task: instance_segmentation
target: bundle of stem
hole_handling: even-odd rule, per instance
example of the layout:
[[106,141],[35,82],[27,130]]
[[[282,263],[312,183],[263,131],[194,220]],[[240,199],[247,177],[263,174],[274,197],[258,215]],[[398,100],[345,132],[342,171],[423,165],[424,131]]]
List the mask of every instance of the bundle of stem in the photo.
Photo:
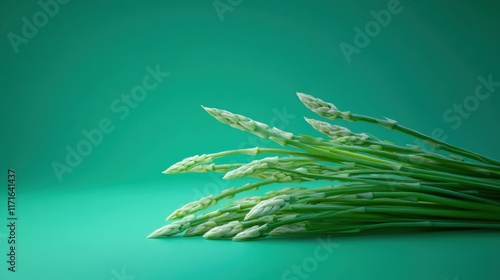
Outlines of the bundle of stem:
[[[285,148],[263,148],[259,147],[226,151],[189,157],[169,167],[164,173],[215,172],[225,173],[224,179],[255,178],[256,182],[234,187],[189,203],[173,212],[167,219],[175,221],[154,231],[147,237],[154,238],[171,236],[185,231],[184,236],[202,235],[210,239],[222,239],[231,238],[238,241],[271,236],[310,236],[353,233],[369,230],[387,228],[500,228],[500,162],[468,150],[444,142],[403,126],[390,119],[378,119],[339,110],[332,104],[306,94],[298,93],[299,99],[312,111],[329,120],[340,118],[349,121],[363,121],[407,134],[430,143],[435,150],[427,151],[412,145],[398,145],[388,141],[384,141],[368,133],[353,133],[349,129],[322,121],[306,118],[306,122],[329,139],[304,135],[296,135],[225,110],[203,107],[214,118],[233,127],[276,142]],[[293,182],[301,185],[311,181],[327,181],[326,186],[317,188],[290,187],[268,192],[262,196],[245,197],[203,214],[198,213],[238,194],[276,183]],[[217,159],[238,155],[256,156],[269,153],[269,156],[246,163],[216,164]],[[449,154],[437,153],[438,149]]]

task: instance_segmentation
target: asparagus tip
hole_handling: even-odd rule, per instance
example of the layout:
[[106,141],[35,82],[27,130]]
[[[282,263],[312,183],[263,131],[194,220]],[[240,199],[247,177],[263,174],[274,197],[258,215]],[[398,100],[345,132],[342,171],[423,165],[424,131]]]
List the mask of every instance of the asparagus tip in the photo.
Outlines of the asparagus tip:
[[149,239],[158,238],[163,235],[161,233],[164,231],[164,227],[160,227],[162,228],[159,228],[150,233],[147,237]]
[[167,217],[165,220],[167,221],[176,219],[177,217],[177,213],[173,213],[168,216]]

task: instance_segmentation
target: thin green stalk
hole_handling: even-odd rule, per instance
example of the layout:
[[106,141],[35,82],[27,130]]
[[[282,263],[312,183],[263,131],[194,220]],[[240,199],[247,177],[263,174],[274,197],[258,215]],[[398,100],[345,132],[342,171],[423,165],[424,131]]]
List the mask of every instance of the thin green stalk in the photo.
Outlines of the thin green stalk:
[[338,117],[340,117],[347,121],[361,121],[376,124],[388,129],[395,130],[416,138],[423,140],[430,144],[434,149],[438,150],[440,149],[475,160],[498,166],[500,166],[500,162],[490,158],[444,142],[432,137],[398,124],[396,121],[388,119],[384,120],[362,115],[339,111],[336,106],[332,104],[306,94],[298,93],[299,98],[308,108],[322,116],[329,119],[334,120]]

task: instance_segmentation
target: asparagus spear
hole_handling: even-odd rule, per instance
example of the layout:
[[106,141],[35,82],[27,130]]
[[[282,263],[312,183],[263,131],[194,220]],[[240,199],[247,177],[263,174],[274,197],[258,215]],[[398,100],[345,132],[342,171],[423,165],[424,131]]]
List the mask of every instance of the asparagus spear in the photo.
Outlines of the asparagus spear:
[[[192,172],[225,172],[224,179],[255,178],[255,182],[227,189],[218,194],[209,195],[175,210],[167,219],[175,221],[154,231],[148,238],[165,237],[185,232],[185,236],[201,235],[210,239],[231,239],[239,241],[269,236],[315,236],[319,235],[352,233],[381,228],[500,228],[500,162],[465,149],[438,140],[403,126],[390,119],[383,120],[339,110],[332,104],[306,94],[298,93],[299,99],[312,111],[330,120],[341,118],[348,121],[364,121],[402,132],[431,143],[436,150],[440,149],[453,154],[446,156],[409,145],[401,146],[382,140],[370,133],[354,133],[347,128],[312,119],[305,118],[310,125],[330,139],[294,134],[224,110],[202,107],[212,116],[221,122],[263,138],[268,138],[283,146],[295,147],[286,149],[264,148],[239,149],[190,157],[169,167],[163,173],[170,174]],[[262,196],[249,196],[232,202],[213,211],[194,215],[210,207],[216,207],[220,201],[231,198],[242,193],[275,183],[297,183],[304,184],[311,181],[327,181],[328,185],[318,188],[288,187],[268,192]],[[262,154],[276,154],[246,163],[219,164],[214,161],[234,155],[248,155],[256,157]]]

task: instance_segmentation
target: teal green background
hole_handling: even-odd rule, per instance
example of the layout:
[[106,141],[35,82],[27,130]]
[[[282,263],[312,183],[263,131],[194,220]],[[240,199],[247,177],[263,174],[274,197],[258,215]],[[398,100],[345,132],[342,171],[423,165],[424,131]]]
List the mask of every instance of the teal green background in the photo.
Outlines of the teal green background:
[[[319,244],[315,239],[269,240],[242,243],[188,238],[149,240],[144,237],[164,223],[164,218],[181,204],[241,182],[224,182],[208,174],[164,175],[161,171],[187,156],[256,145],[273,145],[219,123],[204,112],[200,105],[230,110],[293,132],[315,134],[301,116],[315,117],[296,98],[295,91],[305,92],[336,104],[340,109],[373,116],[386,116],[427,134],[441,128],[447,141],[499,159],[500,118],[500,87],[485,100],[455,129],[443,117],[444,112],[473,94],[481,76],[500,80],[499,1],[482,1],[467,4],[438,1],[400,1],[402,10],[348,63],[339,46],[343,42],[354,44],[355,27],[364,28],[373,18],[369,11],[387,9],[388,1],[221,1],[236,5],[219,17],[212,1],[72,1],[59,7],[59,11],[16,53],[7,36],[11,32],[21,35],[23,16],[31,20],[41,8],[36,1],[2,1],[0,9],[0,90],[1,94],[0,183],[0,225],[7,224],[7,168],[15,169],[17,174],[17,273],[7,272],[6,226],[0,226],[0,279],[133,279],[115,276],[114,271],[137,280],[168,279],[281,279],[286,271],[311,257]],[[500,237],[497,231],[454,231],[449,232],[380,235],[334,239],[339,246],[308,275],[308,279],[499,279]],[[116,127],[75,167],[59,180],[52,166],[54,162],[65,163],[68,145],[74,149],[85,137],[81,131],[96,129],[105,117]],[[147,66],[171,73],[122,120],[110,105],[142,83]],[[338,122],[357,131],[368,131],[397,142],[412,141],[393,132],[356,123],[349,124]]]

